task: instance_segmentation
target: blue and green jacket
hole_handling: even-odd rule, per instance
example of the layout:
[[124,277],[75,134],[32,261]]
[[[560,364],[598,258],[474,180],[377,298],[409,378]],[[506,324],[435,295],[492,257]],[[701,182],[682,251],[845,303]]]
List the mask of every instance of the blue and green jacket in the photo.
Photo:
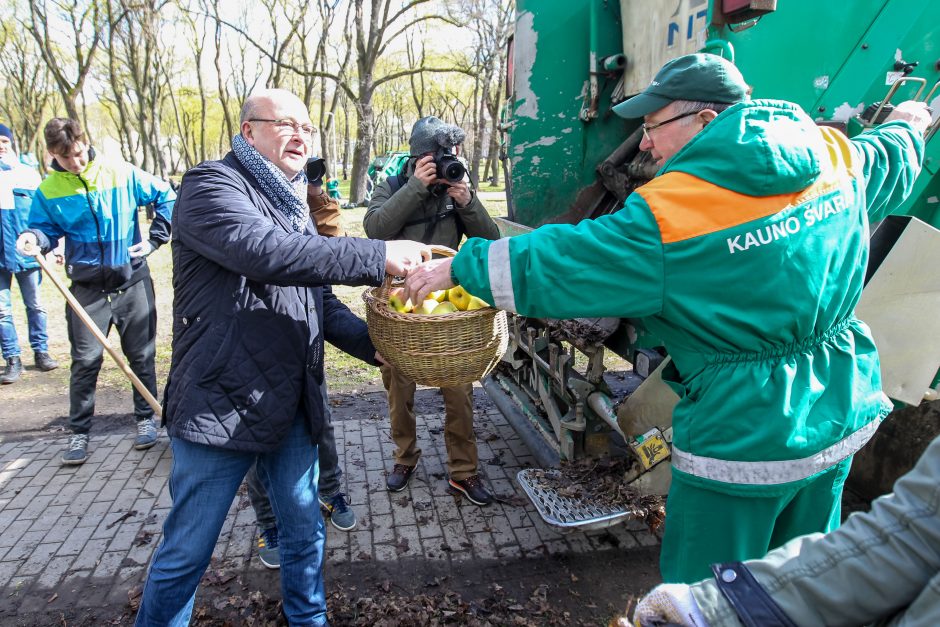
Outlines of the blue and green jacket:
[[169,241],[171,215],[176,196],[169,183],[123,161],[108,161],[98,158],[91,151],[89,163],[79,175],[64,170],[57,162],[53,161],[53,170],[40,185],[34,197],[29,216],[29,230],[36,234],[43,252],[56,248],[59,238],[65,237],[66,272],[73,282],[95,289],[110,291],[124,289],[147,276],[149,271],[144,258],[130,259],[128,252],[129,247],[142,241],[138,207],[153,204],[156,212],[147,238],[155,248]]
[[785,102],[759,100],[735,105],[719,115],[664,164],[657,177],[631,194],[619,212],[575,225],[547,225],[526,234],[493,242],[471,238],[454,258],[452,271],[469,292],[499,307],[529,316],[563,318],[608,316],[641,319],[647,329],[664,342],[676,368],[669,381],[681,398],[673,413],[673,478],[728,493],[776,495],[797,486],[851,456],[867,441],[891,406],[882,393],[878,353],[868,327],[853,314],[863,288],[868,257],[869,221],[883,218],[907,198],[923,163],[924,141],[906,121],[889,122],[849,140],[836,129],[818,127],[799,107]]
[[7,163],[0,161],[0,269],[16,273],[39,267],[34,258],[21,256],[16,251],[16,241],[19,235],[26,227],[33,196],[40,181],[38,173],[33,169],[19,163]]

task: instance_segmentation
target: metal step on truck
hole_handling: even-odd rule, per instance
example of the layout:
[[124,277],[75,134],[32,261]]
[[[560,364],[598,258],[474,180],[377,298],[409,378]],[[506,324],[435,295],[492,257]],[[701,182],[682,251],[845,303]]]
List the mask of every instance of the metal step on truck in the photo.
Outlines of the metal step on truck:
[[[940,356],[940,123],[940,5],[936,0],[856,0],[850,3],[809,0],[517,0],[516,25],[509,46],[508,99],[501,120],[503,162],[507,172],[508,216],[497,220],[503,236],[512,236],[549,223],[574,223],[620,210],[628,194],[654,177],[658,169],[648,153],[640,150],[642,120],[623,120],[610,107],[643,90],[665,61],[697,50],[719,54],[735,63],[753,88],[752,96],[797,102],[818,124],[837,127],[851,137],[883,119],[895,103],[910,99],[926,101],[932,108],[933,122],[927,133],[925,166],[900,214],[871,226],[871,258],[858,316],[871,326],[881,354],[885,390],[905,419],[887,419],[872,442],[855,459],[861,489],[871,497],[889,489],[894,479],[908,469],[940,428],[938,392]],[[667,494],[670,481],[671,410],[678,399],[658,376],[669,357],[659,340],[626,319],[550,320],[511,316],[510,348],[483,386],[526,443],[540,467],[523,470],[517,478],[547,523],[565,529],[600,528],[649,515],[643,497]],[[578,483],[606,480],[610,469],[634,490],[634,505],[612,504]]]

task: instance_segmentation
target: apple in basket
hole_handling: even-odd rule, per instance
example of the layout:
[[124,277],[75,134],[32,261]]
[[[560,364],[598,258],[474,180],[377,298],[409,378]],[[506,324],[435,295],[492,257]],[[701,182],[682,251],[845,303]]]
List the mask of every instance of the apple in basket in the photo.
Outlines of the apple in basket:
[[405,290],[401,286],[393,289],[389,292],[389,308],[400,313],[409,313],[414,310],[414,306],[411,300],[405,297]]

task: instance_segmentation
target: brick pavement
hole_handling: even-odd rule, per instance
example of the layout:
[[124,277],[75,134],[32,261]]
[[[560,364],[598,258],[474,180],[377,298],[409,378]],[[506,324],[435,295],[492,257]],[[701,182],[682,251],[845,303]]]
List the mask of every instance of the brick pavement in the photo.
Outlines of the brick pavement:
[[[61,604],[95,607],[126,604],[129,590],[143,581],[152,553],[160,541],[162,523],[171,503],[168,489],[171,455],[165,434],[149,451],[135,451],[129,434],[92,437],[88,463],[75,467],[60,466],[59,458],[66,444],[65,438],[0,443],[0,610],[4,615],[55,610]],[[335,429],[348,492],[360,521],[353,533],[341,533],[328,526],[327,564],[345,564],[365,561],[388,562],[424,557],[445,567],[471,561],[569,554],[658,544],[659,539],[634,522],[614,527],[605,532],[562,532],[545,525],[514,479],[517,471],[534,463],[524,445],[496,408],[477,410],[480,470],[495,493],[509,501],[481,509],[448,494],[442,414],[419,414],[419,444],[424,454],[407,490],[392,495],[385,490],[385,474],[393,449],[385,416],[349,417],[338,407]],[[233,569],[264,569],[256,558],[254,517],[246,496],[233,501],[213,557]]]

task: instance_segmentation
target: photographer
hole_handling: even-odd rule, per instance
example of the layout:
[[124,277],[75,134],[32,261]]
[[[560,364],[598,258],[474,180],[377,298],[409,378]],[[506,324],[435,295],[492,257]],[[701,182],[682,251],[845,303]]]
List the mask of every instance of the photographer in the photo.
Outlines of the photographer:
[[[499,237],[498,229],[470,186],[463,166],[452,152],[465,138],[464,131],[435,117],[425,117],[415,122],[409,142],[412,157],[399,175],[387,178],[376,187],[363,222],[367,237],[388,240],[411,239],[456,249],[464,235],[494,240]],[[473,426],[472,384],[441,389],[445,405],[445,437],[451,488],[458,490],[479,506],[491,504],[493,498],[483,485],[477,473],[478,456]],[[405,488],[422,452],[417,446],[414,406],[415,383],[390,366],[382,366],[383,382],[388,393],[391,435],[396,445],[394,469],[388,474],[387,489],[397,493]]]

